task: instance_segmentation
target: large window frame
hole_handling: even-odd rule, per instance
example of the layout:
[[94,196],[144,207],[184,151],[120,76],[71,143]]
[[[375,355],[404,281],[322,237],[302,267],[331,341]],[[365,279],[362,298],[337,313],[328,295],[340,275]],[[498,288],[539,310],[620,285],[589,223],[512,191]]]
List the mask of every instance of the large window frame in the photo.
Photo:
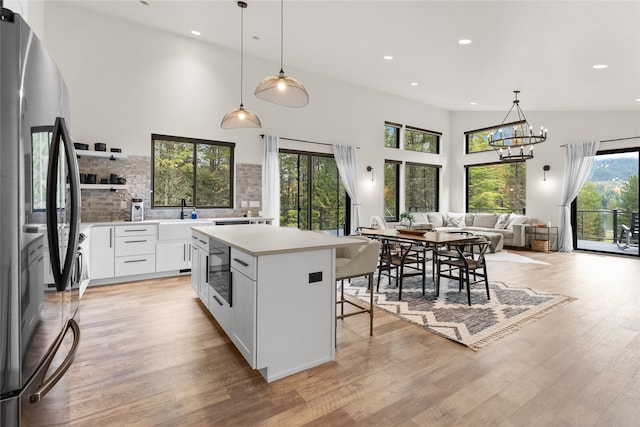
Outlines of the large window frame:
[[[466,212],[511,213],[526,214],[526,161],[520,161],[518,162],[498,162],[468,165],[465,166],[466,184]],[[471,194],[473,183],[469,182],[472,180],[472,169],[477,168],[485,168],[498,169],[499,166],[513,170],[500,171],[496,172],[484,171],[487,174],[493,175],[493,178],[501,178],[492,180],[488,179],[485,187],[490,191],[481,191],[478,195],[478,200],[487,199],[499,202],[489,206],[492,203],[484,203],[484,206],[477,206],[479,202],[472,205],[469,200],[477,194]]]
[[[151,176],[152,193],[151,202],[151,208],[175,208],[181,206],[181,199],[185,199],[187,206],[196,208],[227,209],[234,209],[234,201],[235,159],[234,160],[235,143],[159,134],[151,134],[152,165]],[[172,194],[166,203],[160,204],[156,202],[156,188],[159,188],[156,173],[161,173],[156,165],[157,149],[156,143],[167,143],[181,144],[185,147],[191,146],[189,150],[183,150],[183,159],[175,158],[176,163],[170,166],[174,177],[182,174],[181,184],[188,186],[184,194]],[[213,147],[217,155],[221,150],[222,154],[215,160],[220,160],[220,164],[212,171],[223,180],[218,190],[212,190],[202,182],[202,176],[199,180],[197,171],[201,169],[200,165],[207,160],[205,150],[212,148]],[[198,187],[206,187],[200,192],[213,191],[222,195],[203,202],[202,198],[198,194]],[[179,168],[183,168],[181,172],[177,172]],[[167,162],[174,159],[166,158]]]
[[383,203],[383,207],[384,217],[386,221],[395,222],[399,221],[400,209],[400,165],[403,163],[399,161],[385,159],[384,170]]
[[421,152],[421,153],[436,154],[440,154],[440,138],[443,134],[441,132],[433,131],[406,125],[404,131],[403,143],[403,148],[408,151]]
[[465,133],[465,153],[469,154],[481,152],[493,151],[495,149],[488,144],[488,136],[503,127],[512,127],[526,122],[523,120],[488,127],[474,130],[466,131]]
[[[439,179],[441,166],[428,164],[406,162],[404,170],[405,194],[405,210],[412,212],[432,212],[439,211]],[[424,175],[422,177],[416,176],[420,174]]]

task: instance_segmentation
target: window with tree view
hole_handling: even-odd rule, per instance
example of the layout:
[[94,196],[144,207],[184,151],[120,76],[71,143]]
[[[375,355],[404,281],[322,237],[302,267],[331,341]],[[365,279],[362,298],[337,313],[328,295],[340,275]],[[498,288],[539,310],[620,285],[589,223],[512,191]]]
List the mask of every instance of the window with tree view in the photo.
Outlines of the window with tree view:
[[467,171],[467,212],[523,213],[526,206],[526,162],[487,164],[466,167]]
[[402,125],[397,124],[388,122],[385,122],[385,147],[395,148],[399,148],[400,134],[400,129]]
[[[501,125],[465,132],[466,146],[466,154],[493,150],[493,148],[489,145],[488,140],[489,135],[493,134],[496,130],[500,129]],[[504,126],[508,126],[510,127],[524,122],[513,122],[504,124]]]
[[408,126],[406,126],[404,133],[404,146],[405,150],[415,151],[419,152],[437,154],[439,153],[439,147],[440,133],[425,130]]
[[438,211],[438,167],[434,166],[410,163],[406,163],[405,168],[405,206],[408,211],[413,212],[425,212]]
[[171,136],[152,134],[153,169],[153,207],[177,207],[181,205],[181,200],[185,199],[187,205],[202,208],[233,208],[234,153],[234,143]]
[[399,190],[400,168],[400,162],[395,161],[385,160],[384,171],[384,216],[387,221],[398,221],[399,217]]

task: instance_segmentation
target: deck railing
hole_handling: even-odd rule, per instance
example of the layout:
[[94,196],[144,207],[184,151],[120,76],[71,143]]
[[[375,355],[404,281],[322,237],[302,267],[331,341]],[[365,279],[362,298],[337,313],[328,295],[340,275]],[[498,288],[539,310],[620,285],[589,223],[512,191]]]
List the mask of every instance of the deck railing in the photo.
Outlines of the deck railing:
[[630,225],[632,212],[614,209],[612,210],[581,210],[577,211],[577,234],[579,240],[600,241],[610,241],[614,243],[618,240],[620,233],[620,225]]

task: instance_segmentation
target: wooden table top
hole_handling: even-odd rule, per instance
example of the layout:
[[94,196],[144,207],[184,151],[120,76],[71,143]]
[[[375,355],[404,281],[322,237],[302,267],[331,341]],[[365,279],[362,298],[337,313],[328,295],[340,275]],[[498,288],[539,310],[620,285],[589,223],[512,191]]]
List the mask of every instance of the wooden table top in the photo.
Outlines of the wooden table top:
[[368,236],[382,238],[400,238],[434,244],[439,244],[457,242],[465,242],[477,239],[477,236],[471,236],[457,233],[430,231],[417,233],[413,230],[381,229],[383,230],[362,229],[360,233],[364,236]]

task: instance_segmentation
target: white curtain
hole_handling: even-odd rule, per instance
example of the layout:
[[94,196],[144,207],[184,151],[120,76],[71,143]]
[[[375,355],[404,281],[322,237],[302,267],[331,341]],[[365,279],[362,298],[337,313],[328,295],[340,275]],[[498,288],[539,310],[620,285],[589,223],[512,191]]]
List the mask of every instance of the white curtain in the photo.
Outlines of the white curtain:
[[264,217],[273,218],[273,224],[279,227],[280,195],[279,158],[279,138],[276,136],[264,135],[264,154],[262,172],[262,209]]
[[358,194],[357,167],[356,156],[356,149],[354,146],[342,145],[333,145],[333,151],[341,180],[350,198],[353,205],[353,211],[352,222],[353,228],[350,232],[360,227],[360,204]]
[[563,188],[559,233],[558,250],[565,252],[572,252],[574,248],[570,214],[570,205],[577,196],[585,182],[590,172],[593,161],[598,149],[599,143],[598,141],[579,144],[569,144],[566,146],[565,159],[565,172],[563,182]]

